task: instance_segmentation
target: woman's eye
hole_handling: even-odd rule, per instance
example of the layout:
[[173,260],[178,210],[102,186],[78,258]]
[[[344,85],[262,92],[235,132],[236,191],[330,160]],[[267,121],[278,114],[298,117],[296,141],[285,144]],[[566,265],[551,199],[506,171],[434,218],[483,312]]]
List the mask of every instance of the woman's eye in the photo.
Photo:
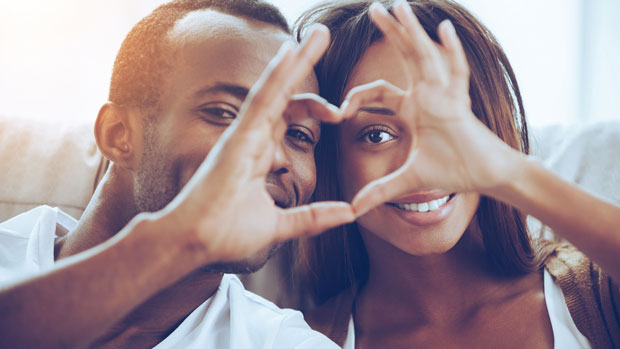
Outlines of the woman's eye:
[[377,144],[379,144],[387,142],[394,139],[396,138],[389,133],[385,131],[381,130],[372,130],[363,135],[362,140],[368,143]]

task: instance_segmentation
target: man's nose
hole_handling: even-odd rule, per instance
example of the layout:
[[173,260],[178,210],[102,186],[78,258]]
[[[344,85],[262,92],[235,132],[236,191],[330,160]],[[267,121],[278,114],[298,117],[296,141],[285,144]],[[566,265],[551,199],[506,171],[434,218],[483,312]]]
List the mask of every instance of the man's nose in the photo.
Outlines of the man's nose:
[[280,143],[276,148],[274,152],[272,163],[271,167],[270,172],[276,174],[284,174],[289,172],[291,166],[289,157],[282,143]]

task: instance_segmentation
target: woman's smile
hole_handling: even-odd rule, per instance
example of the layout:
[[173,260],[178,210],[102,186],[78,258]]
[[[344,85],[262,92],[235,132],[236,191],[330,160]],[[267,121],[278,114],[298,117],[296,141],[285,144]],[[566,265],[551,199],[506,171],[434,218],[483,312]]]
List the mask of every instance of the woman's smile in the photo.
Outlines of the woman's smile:
[[427,198],[429,194],[413,196],[410,195],[385,204],[389,209],[394,211],[401,218],[412,225],[421,226],[427,226],[437,224],[445,220],[453,211],[458,201],[457,194],[453,194],[438,196],[436,193],[433,198]]

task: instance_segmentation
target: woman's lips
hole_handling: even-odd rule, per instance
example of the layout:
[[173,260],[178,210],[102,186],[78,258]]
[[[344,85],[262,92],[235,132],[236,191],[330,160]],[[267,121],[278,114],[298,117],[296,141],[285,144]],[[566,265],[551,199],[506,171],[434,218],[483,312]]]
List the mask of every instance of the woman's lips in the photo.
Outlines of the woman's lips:
[[395,202],[391,202],[386,204],[389,208],[395,211],[403,219],[411,224],[418,226],[426,226],[439,223],[449,216],[454,208],[459,198],[458,194],[437,194],[429,194],[410,196],[404,198],[400,198]]

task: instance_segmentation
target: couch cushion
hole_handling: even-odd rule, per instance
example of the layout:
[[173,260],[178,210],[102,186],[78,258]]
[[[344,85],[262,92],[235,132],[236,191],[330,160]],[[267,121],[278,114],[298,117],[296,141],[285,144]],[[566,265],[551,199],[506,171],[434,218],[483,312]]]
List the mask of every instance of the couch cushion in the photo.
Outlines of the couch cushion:
[[[616,121],[601,122],[570,125],[554,125],[541,128],[533,129],[531,139],[532,154],[542,161],[543,165],[567,181],[575,183],[581,188],[601,198],[620,204],[620,122]],[[535,236],[543,235],[549,238],[553,235],[537,220],[530,217],[529,222],[530,229]]]
[[0,173],[0,222],[42,204],[59,207],[76,218],[80,217],[92,194],[95,186],[105,169],[103,158],[98,151],[94,140],[92,120],[77,121],[37,120],[5,116],[0,116],[0,162],[2,166]]

